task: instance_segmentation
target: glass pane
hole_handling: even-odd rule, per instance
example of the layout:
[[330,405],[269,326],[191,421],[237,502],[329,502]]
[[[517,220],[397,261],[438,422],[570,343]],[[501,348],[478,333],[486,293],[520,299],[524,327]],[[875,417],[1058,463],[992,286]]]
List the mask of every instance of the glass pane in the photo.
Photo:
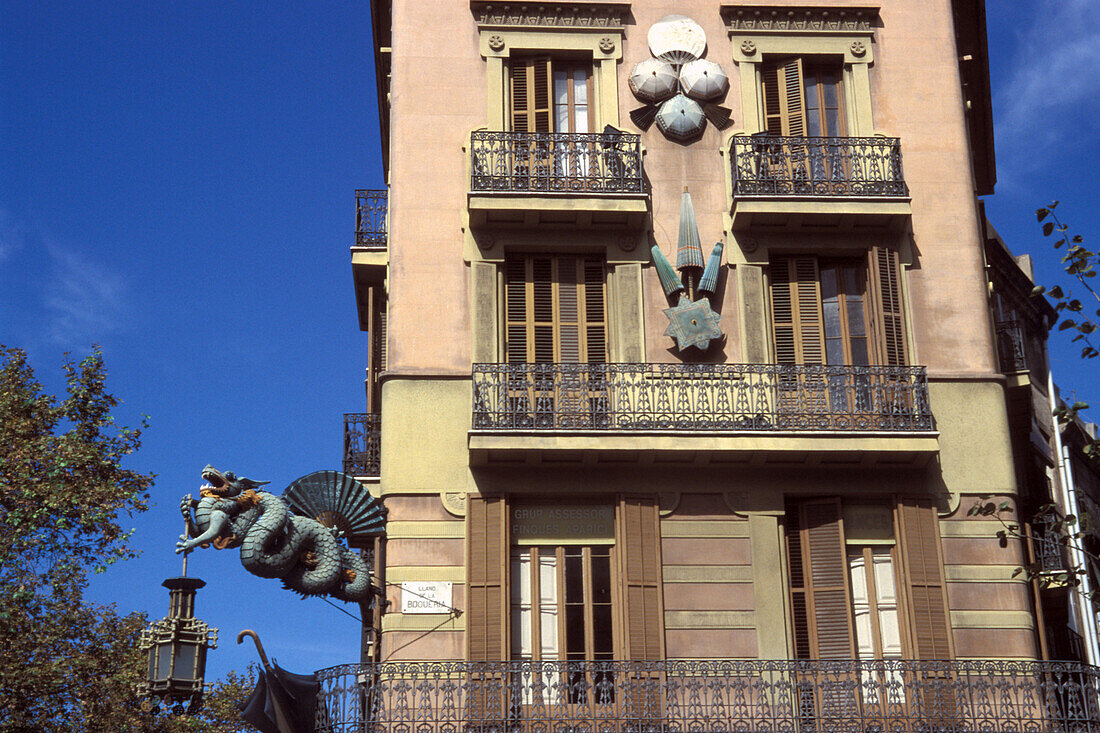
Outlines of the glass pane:
[[588,112],[587,105],[577,105],[574,110],[574,124],[571,132],[584,133],[589,132],[588,125]]
[[840,337],[841,333],[840,310],[840,305],[835,298],[823,302],[822,306],[826,337],[831,338]]
[[610,561],[609,548],[592,548],[593,603],[611,603]]
[[568,89],[567,76],[565,71],[559,71],[555,70],[553,74],[554,100],[555,106],[568,106]]
[[827,108],[834,108],[838,107],[838,91],[836,75],[832,72],[821,72],[821,84],[824,97],[824,103]]
[[594,619],[594,655],[596,659],[611,659],[613,655],[612,607],[608,604],[595,606],[593,611]]
[[852,353],[851,360],[851,364],[859,366],[869,365],[869,358],[866,338],[851,339],[851,347]]
[[849,334],[853,337],[862,337],[866,336],[866,330],[862,298],[850,297],[846,301],[846,306]]
[[559,106],[555,104],[555,132],[569,132],[569,110],[568,106],[564,105]]
[[900,658],[902,654],[895,581],[892,557],[888,548],[875,548],[873,552],[874,574],[876,587],[880,630],[882,638],[882,655],[886,658]]
[[839,135],[839,122],[838,111],[835,109],[829,109],[825,111],[825,130],[821,134],[824,136],[835,136]]
[[833,267],[821,268],[821,296],[823,300],[835,300],[838,292],[838,286],[836,268]]
[[584,600],[583,585],[583,567],[582,548],[577,547],[565,549],[565,563],[566,603],[572,604],[577,603],[583,604]]
[[585,659],[585,636],[584,605],[566,605],[566,644],[567,656],[568,660]]
[[163,643],[158,646],[157,653],[157,673],[155,679],[160,680],[167,680],[170,672],[171,658],[171,651],[172,647],[171,643]]
[[511,567],[511,634],[510,645],[512,658],[532,659],[533,646],[531,642],[531,572],[529,550],[514,550],[512,554]]
[[836,365],[845,363],[842,338],[838,337],[826,339],[826,363]]
[[547,549],[539,556],[539,587],[540,591],[539,606],[539,615],[541,640],[540,659],[549,660],[557,659],[559,651],[558,638],[557,562],[552,549]]
[[815,72],[806,71],[804,75],[805,101],[805,107],[807,111],[813,110],[817,110],[819,106],[818,99],[819,95],[818,90],[818,78]]
[[587,70],[583,68],[576,68],[573,72],[574,104],[579,105],[587,105]]
[[865,561],[862,549],[850,550],[848,560],[849,565],[856,644],[858,657],[862,659],[874,658],[874,651],[873,628],[871,616],[870,598]]
[[174,677],[178,679],[193,679],[196,671],[196,655],[197,647],[192,644],[177,644],[177,655],[174,673]]

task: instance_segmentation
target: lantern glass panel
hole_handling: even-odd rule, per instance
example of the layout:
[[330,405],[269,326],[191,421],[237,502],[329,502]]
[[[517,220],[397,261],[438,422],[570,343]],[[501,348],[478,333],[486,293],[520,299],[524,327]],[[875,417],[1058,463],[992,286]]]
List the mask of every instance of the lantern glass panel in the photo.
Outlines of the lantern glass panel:
[[188,643],[179,643],[177,646],[177,654],[173,678],[178,679],[194,680],[196,676],[196,652],[197,648],[194,644]]
[[155,648],[156,660],[156,668],[155,673],[151,675],[151,678],[157,681],[163,681],[168,679],[171,668],[172,642],[163,643],[157,644]]

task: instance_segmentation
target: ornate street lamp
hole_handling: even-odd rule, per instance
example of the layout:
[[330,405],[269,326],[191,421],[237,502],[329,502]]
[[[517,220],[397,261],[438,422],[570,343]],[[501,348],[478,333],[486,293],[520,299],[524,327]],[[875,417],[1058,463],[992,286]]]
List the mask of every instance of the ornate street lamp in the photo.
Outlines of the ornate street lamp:
[[146,680],[139,685],[139,694],[152,698],[155,705],[166,703],[174,706],[173,712],[177,714],[192,714],[201,708],[207,647],[216,648],[218,630],[209,626],[203,621],[194,617],[194,602],[197,589],[206,585],[201,579],[186,577],[186,563],[183,577],[168,578],[162,584],[170,590],[170,608],[168,616],[154,623],[142,632],[138,646],[148,653]]

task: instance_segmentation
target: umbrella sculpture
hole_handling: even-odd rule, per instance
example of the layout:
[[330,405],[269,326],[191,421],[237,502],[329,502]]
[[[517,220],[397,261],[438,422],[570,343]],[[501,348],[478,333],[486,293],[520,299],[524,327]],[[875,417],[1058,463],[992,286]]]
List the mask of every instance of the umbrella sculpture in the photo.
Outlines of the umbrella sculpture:
[[671,97],[678,91],[679,81],[676,70],[670,63],[656,58],[648,58],[636,64],[628,80],[629,87],[636,97],[644,101],[653,102],[660,102]]
[[723,96],[729,89],[729,81],[727,76],[717,63],[704,59],[696,59],[685,64],[680,68],[679,80],[683,93],[697,100],[710,100]]
[[[713,310],[708,299],[704,297],[692,302],[688,297],[681,279],[677,277],[671,264],[657,245],[652,245],[651,252],[653,262],[666,297],[679,296],[677,305],[663,311],[670,322],[664,333],[673,338],[678,350],[682,351],[692,346],[702,350],[708,349],[711,343],[724,337],[720,327],[720,315]],[[685,187],[682,200],[680,232],[677,255],[678,269],[701,268],[703,263],[697,228],[689,193]],[[715,293],[721,260],[722,246],[719,242],[712,253],[702,277],[706,287],[700,287],[700,292]]]
[[630,112],[631,119],[641,130],[647,130],[655,120],[662,131],[669,138],[687,141],[700,135],[708,119],[720,130],[729,125],[731,110],[715,103],[729,91],[729,79],[718,64],[701,58],[706,48],[705,31],[693,20],[683,15],[667,15],[651,27],[647,38],[653,58],[646,59],[636,64],[627,83],[635,96],[647,104]]
[[681,140],[689,140],[700,134],[704,127],[706,120],[703,110],[699,103],[681,94],[677,95],[662,104],[656,116],[656,123],[663,133],[670,138]]

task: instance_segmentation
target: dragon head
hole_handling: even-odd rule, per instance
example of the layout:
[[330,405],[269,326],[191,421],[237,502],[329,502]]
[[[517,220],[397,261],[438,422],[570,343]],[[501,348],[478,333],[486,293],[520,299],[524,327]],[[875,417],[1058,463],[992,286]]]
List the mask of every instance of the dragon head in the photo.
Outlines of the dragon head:
[[244,491],[250,489],[255,489],[270,482],[268,481],[256,481],[243,477],[238,478],[235,473],[228,471],[223,473],[208,463],[201,473],[202,477],[209,485],[202,487],[202,494],[224,498],[236,497]]

